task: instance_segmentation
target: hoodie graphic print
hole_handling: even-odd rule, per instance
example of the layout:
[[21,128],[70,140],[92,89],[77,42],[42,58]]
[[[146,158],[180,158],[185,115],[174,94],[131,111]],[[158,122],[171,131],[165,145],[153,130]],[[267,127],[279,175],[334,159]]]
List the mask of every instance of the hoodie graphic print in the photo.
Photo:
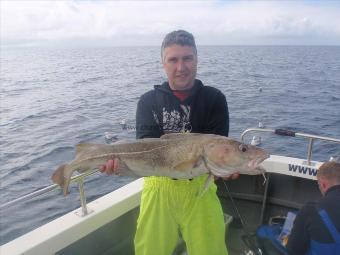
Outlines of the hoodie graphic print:
[[[183,105],[181,104],[180,106],[183,111],[182,112],[182,113],[176,110],[171,110],[173,111],[168,112],[164,106],[162,110],[163,122],[163,129],[164,133],[183,132],[190,132],[192,128],[191,129],[190,118],[190,111],[191,109],[189,105]],[[156,116],[156,114],[153,115]]]

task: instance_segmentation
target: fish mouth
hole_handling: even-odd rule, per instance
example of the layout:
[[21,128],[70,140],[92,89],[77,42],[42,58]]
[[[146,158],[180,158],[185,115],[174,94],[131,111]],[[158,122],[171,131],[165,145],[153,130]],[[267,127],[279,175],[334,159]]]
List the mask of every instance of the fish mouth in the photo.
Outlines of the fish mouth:
[[270,156],[271,155],[267,154],[262,157],[260,157],[250,160],[247,164],[239,166],[222,166],[206,158],[206,165],[209,171],[214,175],[218,177],[223,177],[237,172],[251,174],[251,175],[258,174],[262,174],[267,171],[259,164],[261,163],[266,159],[270,157]]
[[259,158],[254,159],[248,162],[247,166],[251,169],[257,169],[261,171],[262,173],[264,170],[264,168],[258,165],[261,163],[266,159],[270,157],[268,154],[264,156]]

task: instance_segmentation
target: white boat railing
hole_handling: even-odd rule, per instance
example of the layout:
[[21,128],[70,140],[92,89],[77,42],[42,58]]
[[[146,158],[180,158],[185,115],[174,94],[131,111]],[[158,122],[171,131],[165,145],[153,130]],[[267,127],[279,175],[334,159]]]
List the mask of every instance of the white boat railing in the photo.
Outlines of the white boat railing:
[[311,165],[312,154],[313,144],[314,140],[320,140],[338,143],[340,144],[340,139],[333,138],[315,135],[303,133],[296,132],[288,130],[282,129],[273,129],[255,128],[251,128],[246,130],[241,134],[241,141],[244,142],[244,139],[245,135],[251,132],[261,132],[270,133],[282,136],[296,137],[300,137],[305,138],[309,140],[307,152],[307,159],[306,163],[307,165]]
[[[87,207],[86,198],[84,190],[84,179],[89,176],[90,176],[100,171],[97,169],[88,172],[71,177],[71,183],[78,183],[78,185],[80,196],[80,201],[82,209],[82,212],[80,216],[84,216],[89,214],[92,211],[89,211]],[[54,184],[52,185],[51,185],[33,192],[8,202],[0,205],[0,209],[6,208],[15,204],[29,200],[46,194],[50,192],[61,188],[58,184]]]

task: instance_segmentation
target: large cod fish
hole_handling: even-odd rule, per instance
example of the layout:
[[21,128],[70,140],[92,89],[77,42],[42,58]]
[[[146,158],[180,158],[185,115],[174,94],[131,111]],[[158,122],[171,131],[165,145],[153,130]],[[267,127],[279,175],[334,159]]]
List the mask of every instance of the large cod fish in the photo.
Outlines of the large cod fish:
[[76,147],[76,156],[74,160],[56,169],[52,177],[53,182],[59,184],[63,189],[64,195],[68,194],[68,189],[71,177],[74,171],[81,173],[98,168],[110,159],[119,158],[119,175],[150,176],[166,176],[177,179],[190,179],[208,173],[212,176],[222,177],[227,176],[236,172],[253,175],[258,174],[263,174],[264,170],[258,165],[270,155],[262,149],[251,145],[247,145],[223,136],[209,134],[187,133],[164,134],[161,138],[148,138],[131,141],[122,142],[109,145],[103,144],[78,144]]

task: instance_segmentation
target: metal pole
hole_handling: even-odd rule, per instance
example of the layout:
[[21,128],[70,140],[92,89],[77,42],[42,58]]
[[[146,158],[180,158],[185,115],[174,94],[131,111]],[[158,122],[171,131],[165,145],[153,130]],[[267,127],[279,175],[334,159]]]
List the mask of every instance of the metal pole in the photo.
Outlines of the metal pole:
[[0,209],[2,209],[13,205],[23,201],[27,201],[34,198],[50,192],[54,190],[59,188],[59,185],[55,184],[43,188],[36,191],[22,196],[18,198],[8,202],[0,205]]
[[300,137],[309,139],[309,142],[307,154],[307,159],[306,164],[311,165],[312,154],[312,150],[314,139],[316,139],[331,142],[340,143],[340,139],[333,138],[315,135],[303,133],[300,133],[288,130],[280,129],[265,129],[255,128],[251,128],[246,130],[241,134],[241,140],[244,144],[244,138],[247,133],[252,132],[263,132],[272,133],[277,135],[295,137]]
[[268,190],[270,179],[270,173],[268,173],[267,176],[267,178],[265,186],[264,195],[262,203],[261,213],[260,218],[260,225],[262,225],[263,224],[264,214],[266,207],[267,200],[268,194]]
[[89,213],[87,207],[86,198],[84,190],[84,178],[80,178],[78,181],[79,191],[80,197],[80,201],[82,209],[82,213],[81,215],[82,217],[87,215]]
[[311,163],[312,151],[313,143],[314,139],[312,138],[309,139],[309,140],[307,159],[307,164],[310,165]]
[[[295,132],[287,130],[270,129],[256,128],[249,128],[251,129],[246,129],[241,135],[241,141],[244,142],[244,137],[247,133],[252,132],[264,132],[277,134],[282,135],[299,137],[308,138],[318,139],[327,141],[332,142],[340,143],[340,139],[333,138],[315,135],[303,133]],[[276,132],[278,131],[284,131],[282,132]]]
[[[59,189],[60,189],[60,186],[56,184],[52,184],[52,185],[46,187],[33,192],[22,196],[18,198],[8,202],[0,205],[0,209],[2,209],[13,205],[22,202],[27,201],[36,197],[38,197],[48,193],[54,190]],[[76,182],[80,179],[84,179],[85,177],[90,176],[98,172],[99,170],[97,169],[93,169],[95,170],[88,171],[85,173],[74,176],[71,179],[71,183]]]

